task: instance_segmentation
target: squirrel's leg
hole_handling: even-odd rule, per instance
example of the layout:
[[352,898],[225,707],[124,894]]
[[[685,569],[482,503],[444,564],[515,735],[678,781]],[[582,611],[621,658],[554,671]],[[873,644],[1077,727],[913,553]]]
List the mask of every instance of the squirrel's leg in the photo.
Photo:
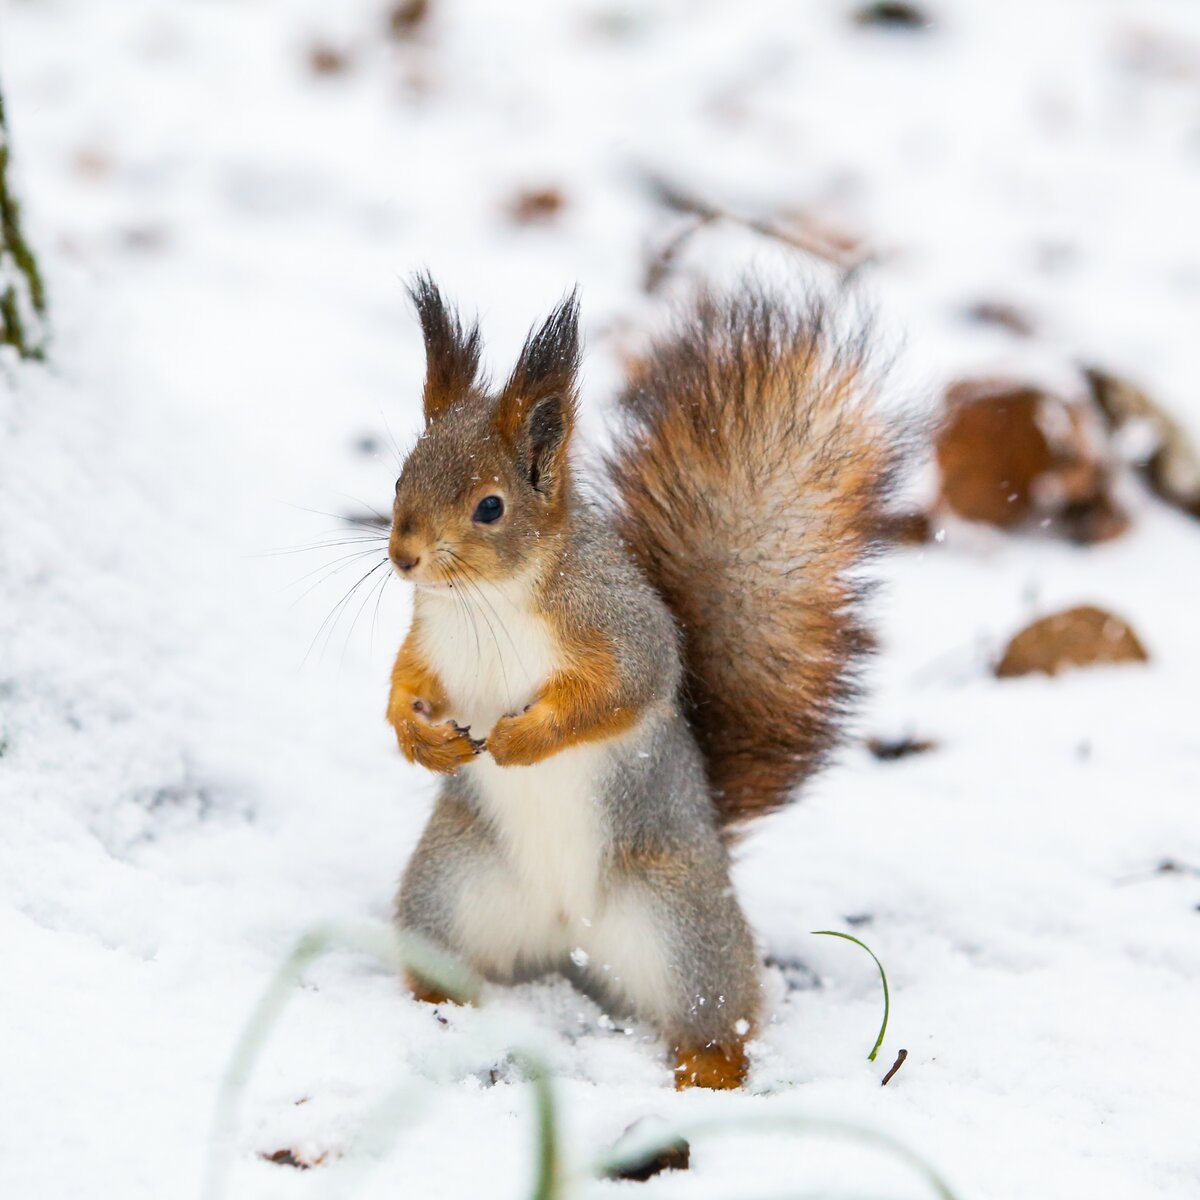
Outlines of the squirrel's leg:
[[626,855],[622,870],[611,882],[610,900],[595,927],[588,972],[601,988],[627,1003],[634,1013],[654,1023],[667,1037],[675,1059],[676,1087],[736,1088],[743,1083],[748,1066],[744,1044],[753,1031],[761,1001],[757,954],[749,927],[732,892],[724,854],[720,847],[692,847],[685,850],[662,849],[650,854]]
[[451,1004],[462,1004],[463,1001],[428,982],[409,970],[405,975],[405,984],[416,1000],[434,1005]]
[[[414,932],[461,960],[486,979],[505,982],[535,974],[548,961],[550,934],[561,940],[559,931],[543,929],[532,917],[491,830],[459,792],[457,779],[447,780],[425,830],[404,872],[396,902],[395,919],[400,930]],[[436,1002],[445,997],[432,983],[409,974],[408,985],[418,999]]]

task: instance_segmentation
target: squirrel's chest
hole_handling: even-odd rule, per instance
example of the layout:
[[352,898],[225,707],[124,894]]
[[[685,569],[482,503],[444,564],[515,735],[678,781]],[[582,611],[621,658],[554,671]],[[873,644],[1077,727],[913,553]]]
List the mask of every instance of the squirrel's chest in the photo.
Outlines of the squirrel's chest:
[[542,684],[560,666],[558,646],[548,623],[523,605],[520,589],[477,584],[473,589],[437,595],[421,606],[421,648],[446,689],[452,719],[471,728],[473,736],[484,737],[500,717],[521,712],[534,698]]
[[[463,769],[503,849],[507,875],[521,897],[522,920],[532,929],[557,930],[562,920],[585,918],[594,911],[604,840],[601,789],[611,758],[607,747],[598,743],[568,748],[530,767],[500,767],[486,754]],[[517,597],[496,589],[471,600],[437,596],[437,603],[422,606],[421,647],[446,689],[451,717],[483,738],[500,717],[521,712],[534,699],[543,682],[563,664],[552,630],[544,619],[522,608]]]

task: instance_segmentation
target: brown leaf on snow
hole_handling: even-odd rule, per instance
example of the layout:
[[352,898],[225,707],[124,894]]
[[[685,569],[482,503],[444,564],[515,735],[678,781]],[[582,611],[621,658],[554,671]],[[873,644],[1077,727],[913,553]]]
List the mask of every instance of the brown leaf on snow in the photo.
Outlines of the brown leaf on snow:
[[398,0],[392,6],[388,15],[389,28],[393,36],[400,38],[411,37],[427,19],[431,8],[430,0]]
[[1056,675],[1067,668],[1119,663],[1148,661],[1148,655],[1137,636],[1126,622],[1110,613],[1093,606],[1079,606],[1037,620],[1013,637],[995,668],[995,674],[1001,678],[1021,676],[1033,673]]
[[563,193],[556,188],[547,187],[525,190],[517,194],[509,205],[510,217],[518,224],[530,224],[547,222],[558,216],[565,206],[566,202]]
[[1018,337],[1030,337],[1034,332],[1034,326],[1028,315],[1017,307],[1004,301],[981,300],[968,306],[964,311],[964,315],[970,320],[977,323],[999,327]]
[[1200,453],[1179,424],[1145,393],[1130,382],[1095,368],[1087,368],[1085,373],[1096,401],[1118,443],[1125,442],[1129,454],[1153,490],[1160,498],[1193,516],[1200,517]]
[[271,1153],[261,1152],[260,1157],[266,1161],[281,1165],[286,1165],[301,1170],[307,1170],[315,1164],[306,1161],[297,1156],[292,1149],[281,1149]]
[[854,23],[863,26],[875,26],[889,29],[912,30],[922,30],[928,28],[932,23],[929,15],[915,4],[909,3],[904,0],[873,0],[863,5],[853,14]]
[[318,43],[309,48],[309,66],[313,73],[319,75],[335,75],[344,73],[349,68],[349,57],[345,52],[331,45],[324,43]]
[[896,761],[907,757],[927,753],[937,748],[937,743],[931,739],[904,736],[899,738],[891,738],[871,737],[867,739],[866,745],[873,757],[882,762]]
[[1110,494],[1110,472],[1095,420],[1087,410],[1033,386],[1012,380],[983,378],[961,381],[949,387],[946,396],[947,415],[938,434],[936,449],[943,503],[959,516],[1008,529],[1030,524],[1048,528],[1078,542],[1093,542],[1115,537],[1127,527],[1127,519]]

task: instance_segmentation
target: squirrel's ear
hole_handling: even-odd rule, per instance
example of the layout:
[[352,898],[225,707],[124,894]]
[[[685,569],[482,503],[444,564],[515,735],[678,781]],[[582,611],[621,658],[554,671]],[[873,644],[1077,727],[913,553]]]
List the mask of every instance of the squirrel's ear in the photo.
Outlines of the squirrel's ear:
[[427,422],[438,416],[477,385],[480,367],[481,339],[477,322],[466,328],[455,310],[445,302],[439,290],[428,273],[420,273],[413,278],[408,287],[409,294],[417,311],[423,333],[426,356],[426,373],[423,397],[424,411]]
[[557,489],[575,417],[577,377],[580,360],[577,292],[572,292],[526,340],[518,362],[501,392],[495,418],[498,430],[519,452],[533,488],[549,495]]

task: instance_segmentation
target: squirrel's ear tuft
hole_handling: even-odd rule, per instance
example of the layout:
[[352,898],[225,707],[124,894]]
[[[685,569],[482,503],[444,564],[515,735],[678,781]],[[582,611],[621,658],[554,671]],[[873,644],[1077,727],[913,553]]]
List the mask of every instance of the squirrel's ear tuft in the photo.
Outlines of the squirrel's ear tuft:
[[427,422],[434,419],[476,386],[480,371],[481,339],[478,324],[464,325],[458,313],[446,303],[430,274],[423,272],[414,276],[407,289],[417,311],[423,334],[426,354],[426,375],[423,395],[424,411]]
[[515,368],[500,394],[496,414],[497,430],[521,452],[533,488],[549,495],[557,489],[575,416],[577,379],[580,362],[580,346],[578,326],[579,308],[577,291],[572,291],[540,326],[530,331]]

